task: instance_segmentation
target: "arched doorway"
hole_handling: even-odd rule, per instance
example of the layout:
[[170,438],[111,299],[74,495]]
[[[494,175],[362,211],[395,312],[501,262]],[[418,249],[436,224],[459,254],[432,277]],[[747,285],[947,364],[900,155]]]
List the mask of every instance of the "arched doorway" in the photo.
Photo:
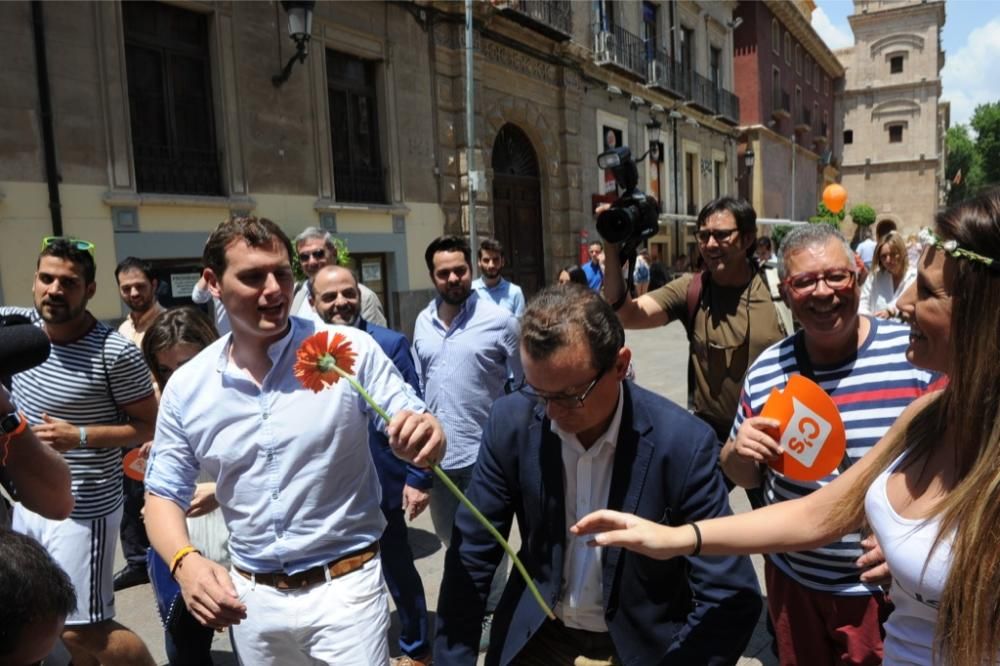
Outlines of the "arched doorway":
[[527,298],[545,285],[545,281],[539,167],[535,152],[527,136],[516,125],[506,124],[499,131],[493,145],[491,166],[493,170],[493,216],[495,236],[505,247],[506,265],[503,272],[506,279],[521,286]]

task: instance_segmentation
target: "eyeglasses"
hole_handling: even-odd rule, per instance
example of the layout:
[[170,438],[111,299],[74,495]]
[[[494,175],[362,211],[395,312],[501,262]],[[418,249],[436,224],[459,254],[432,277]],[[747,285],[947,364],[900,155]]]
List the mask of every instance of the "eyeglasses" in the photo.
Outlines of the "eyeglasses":
[[843,291],[853,287],[856,276],[856,272],[845,269],[836,269],[831,271],[802,273],[790,276],[784,280],[784,284],[799,295],[809,295],[815,290],[821,280],[833,291]]
[[297,254],[300,262],[306,262],[311,258],[317,260],[321,260],[326,258],[326,249],[319,249],[309,252],[305,252]]
[[734,233],[738,232],[739,228],[734,228],[727,230],[715,230],[703,229],[696,232],[696,236],[701,244],[707,244],[711,238],[714,238],[717,244],[721,245],[729,243]]
[[514,390],[529,398],[538,402],[543,405],[547,405],[551,403],[567,409],[575,409],[584,407],[584,402],[596,385],[609,370],[605,369],[598,374],[589,384],[583,392],[577,396],[562,394],[544,394],[540,393],[523,379]]
[[64,242],[68,244],[72,247],[78,250],[88,252],[93,258],[95,253],[95,247],[94,243],[85,240],[63,236],[50,236],[42,238],[41,249],[42,251],[58,242]]

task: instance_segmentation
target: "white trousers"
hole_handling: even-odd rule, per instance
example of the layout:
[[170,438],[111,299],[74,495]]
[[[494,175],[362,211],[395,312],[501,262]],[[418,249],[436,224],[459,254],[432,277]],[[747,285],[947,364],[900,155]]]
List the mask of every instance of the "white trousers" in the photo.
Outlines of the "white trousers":
[[285,666],[331,664],[338,666],[385,666],[389,661],[387,634],[389,627],[389,603],[380,560],[377,555],[357,571],[302,590],[284,591],[252,581],[231,570],[230,575],[238,595],[247,608],[247,617],[240,624],[232,626],[232,640],[239,662],[246,666]]

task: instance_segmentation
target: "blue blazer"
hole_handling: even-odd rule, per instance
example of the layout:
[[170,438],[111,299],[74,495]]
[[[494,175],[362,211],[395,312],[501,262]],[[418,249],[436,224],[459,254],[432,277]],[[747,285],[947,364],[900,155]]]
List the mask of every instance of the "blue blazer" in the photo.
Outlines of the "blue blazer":
[[[405,484],[423,490],[429,489],[433,484],[430,470],[409,465],[395,455],[390,448],[387,437],[369,422],[369,445],[382,490],[381,507],[384,512],[401,509],[403,488]],[[357,328],[369,334],[392,361],[407,382],[420,394],[419,378],[416,371],[410,349],[410,343],[404,335],[390,329],[370,323],[362,318],[358,320]]]
[[[748,557],[703,557],[656,560],[619,548],[605,548],[602,554],[604,608],[610,634],[622,663],[631,666],[670,664],[731,664],[737,661],[751,636],[762,607],[755,573]],[[547,603],[554,608],[560,596],[566,543],[565,503],[561,444],[541,406],[517,393],[497,401],[484,431],[483,442],[468,492],[469,498],[502,534],[508,534],[516,514],[522,541],[519,555]],[[713,431],[704,423],[665,398],[625,381],[623,411],[607,507],[670,525],[731,514],[726,487],[717,464],[719,448]],[[459,506],[439,597],[435,661],[438,666],[475,665],[486,599],[502,550],[466,508]],[[485,662],[489,666],[509,664],[546,619],[516,569],[510,577],[493,617],[491,641]]]

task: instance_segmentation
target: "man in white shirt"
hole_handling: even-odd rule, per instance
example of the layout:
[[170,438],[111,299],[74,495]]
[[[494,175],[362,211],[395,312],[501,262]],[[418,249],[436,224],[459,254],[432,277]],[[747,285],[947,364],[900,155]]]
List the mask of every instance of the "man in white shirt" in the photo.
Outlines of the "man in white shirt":
[[[121,300],[129,310],[129,314],[118,328],[118,332],[140,349],[144,335],[158,315],[166,310],[156,299],[158,280],[153,276],[151,264],[131,255],[119,263],[115,270],[115,276]],[[120,591],[149,581],[146,565],[146,554],[149,544],[141,514],[143,506],[144,483],[123,476],[124,505],[120,531],[122,549],[126,562],[125,566],[114,574],[113,589]],[[136,447],[144,443],[136,441]]]
[[[202,624],[218,629],[229,628],[242,663],[258,665],[388,664],[388,603],[377,544],[386,524],[379,506],[378,481],[368,446],[369,421],[387,435],[394,454],[421,467],[440,460],[445,448],[441,426],[371,337],[350,327],[328,327],[312,318],[289,317],[293,285],[290,240],[271,220],[249,217],[226,220],[212,235],[204,251],[205,276],[214,297],[221,299],[229,314],[233,329],[176,371],[162,394],[155,441],[146,472],[146,519],[150,542],[174,573],[189,611]],[[231,571],[202,556],[190,539],[184,519],[201,469],[216,480],[216,494],[230,533]],[[319,374],[315,361],[297,370],[299,352],[308,353],[307,340],[320,331],[344,337],[353,355],[337,347],[341,367],[349,363],[354,377],[393,418],[387,424],[348,382],[338,381],[317,392],[304,388],[297,377]]]
[[[525,379],[516,393],[498,400],[483,431],[482,446],[468,488],[468,496],[500,533],[509,533],[515,515],[523,542],[519,557],[558,619],[547,619],[520,575],[511,575],[494,615],[486,665],[541,664],[552,666],[631,664],[734,664],[752,634],[761,606],[754,571],[747,557],[677,558],[662,562],[612,548],[604,552],[568,531],[585,513],[601,508],[622,507],[664,524],[677,525],[730,512],[725,484],[716,463],[717,447],[714,432],[703,422],[662,397],[638,387],[625,378],[632,353],[624,344],[624,331],[609,303],[580,284],[549,286],[530,301],[521,320],[520,346]],[[439,598],[435,660],[436,666],[471,666],[475,662],[490,581],[503,553],[465,506],[458,508]]]

